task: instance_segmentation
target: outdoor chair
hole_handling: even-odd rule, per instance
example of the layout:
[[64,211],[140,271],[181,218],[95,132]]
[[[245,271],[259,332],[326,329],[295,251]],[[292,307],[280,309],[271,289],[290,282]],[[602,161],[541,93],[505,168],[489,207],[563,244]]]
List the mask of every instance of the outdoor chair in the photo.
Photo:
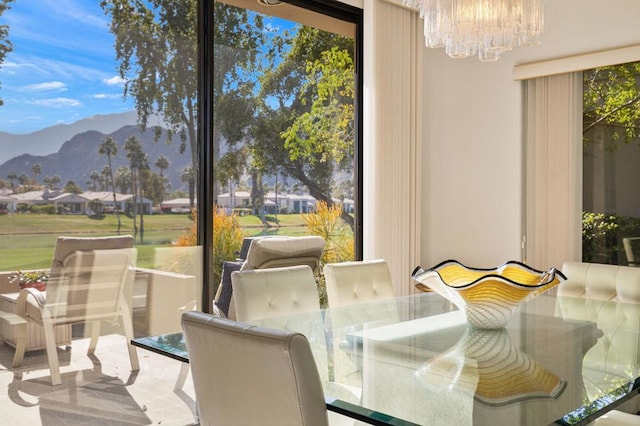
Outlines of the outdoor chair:
[[[301,265],[307,265],[316,273],[320,267],[320,259],[324,250],[325,242],[320,236],[303,236],[301,237],[262,237],[253,239],[247,253],[247,257],[241,265],[235,269],[242,271],[283,267]],[[231,273],[223,271],[223,276],[215,297],[213,311],[216,315],[236,320],[235,308],[233,300],[233,290],[230,279]]]
[[[100,333],[101,320],[120,320],[125,334],[132,370],[137,372],[139,365],[136,350],[131,344],[133,330],[130,306],[125,293],[130,292],[126,287],[131,286],[134,271],[135,253],[132,236],[119,236],[115,237],[81,238],[58,237],[51,272],[46,291],[42,292],[32,288],[22,289],[18,297],[16,309],[17,313],[27,321],[32,321],[42,326],[46,344],[46,351],[53,386],[61,383],[61,378],[54,333],[55,325],[91,323],[91,339],[88,349],[89,356],[94,353]],[[23,360],[26,335],[23,333],[17,337],[16,367]]]

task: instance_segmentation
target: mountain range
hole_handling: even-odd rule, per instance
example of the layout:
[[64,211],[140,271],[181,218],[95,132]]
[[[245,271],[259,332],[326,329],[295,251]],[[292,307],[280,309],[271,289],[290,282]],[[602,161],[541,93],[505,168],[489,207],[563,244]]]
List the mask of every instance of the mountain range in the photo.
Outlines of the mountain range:
[[95,130],[104,133],[111,133],[126,125],[135,125],[137,121],[137,113],[133,111],[118,113],[92,116],[69,124],[61,124],[49,127],[27,134],[13,134],[0,131],[0,164],[22,154],[29,154],[41,156],[57,152],[64,142],[76,135],[91,130]]
[[[100,172],[107,164],[107,158],[98,152],[100,144],[107,137],[112,137],[117,144],[118,149],[116,157],[112,157],[112,165],[114,172],[121,166],[129,166],[129,161],[123,148],[126,139],[131,136],[137,136],[144,152],[147,153],[150,167],[156,173],[160,172],[153,164],[161,153],[170,160],[170,167],[163,172],[171,185],[170,190],[184,189],[185,185],[181,180],[182,171],[190,162],[189,151],[179,153],[179,141],[175,140],[167,144],[162,136],[159,142],[154,142],[154,129],[142,131],[135,123],[135,112],[132,117],[125,114],[116,114],[115,117],[104,116],[83,120],[67,127],[55,126],[27,135],[11,135],[0,132],[0,145],[3,158],[7,155],[5,149],[18,149],[13,144],[21,145],[23,153],[13,157],[0,164],[0,178],[6,180],[9,173],[24,174],[33,178],[33,165],[40,164],[41,172],[37,179],[41,182],[44,177],[58,175],[61,179],[62,187],[68,180],[73,180],[84,190],[88,189],[87,183],[93,170]],[[84,130],[93,123],[100,128],[116,126],[126,121],[130,122],[113,130],[105,132],[94,129]],[[58,139],[71,131],[77,132],[66,140],[58,144]],[[22,143],[19,137],[24,137]]]

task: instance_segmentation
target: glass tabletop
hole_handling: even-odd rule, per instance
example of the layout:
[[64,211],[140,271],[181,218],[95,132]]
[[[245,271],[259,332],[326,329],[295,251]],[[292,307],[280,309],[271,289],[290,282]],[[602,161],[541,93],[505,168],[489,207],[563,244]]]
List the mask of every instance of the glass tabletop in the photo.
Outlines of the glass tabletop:
[[[435,292],[416,295],[252,322],[256,325],[301,332],[309,339],[323,384],[329,409],[375,424],[516,424],[520,425],[585,424],[640,392],[640,305],[542,295],[520,307],[504,330],[482,330],[468,327],[463,314]],[[134,339],[133,344],[187,362],[188,356],[181,333]]]

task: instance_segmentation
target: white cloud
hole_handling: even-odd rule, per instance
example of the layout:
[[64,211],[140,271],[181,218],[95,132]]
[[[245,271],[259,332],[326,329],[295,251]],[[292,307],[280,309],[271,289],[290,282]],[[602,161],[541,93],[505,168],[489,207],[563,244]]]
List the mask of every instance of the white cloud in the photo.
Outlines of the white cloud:
[[22,90],[35,92],[48,91],[66,91],[67,89],[66,85],[59,81],[53,81],[51,82],[47,82],[28,85],[22,87]]
[[109,86],[122,85],[125,83],[125,80],[119,76],[114,76],[112,77],[107,79],[103,79],[103,83],[104,83]]
[[109,94],[99,93],[101,94],[97,94],[93,95],[93,98],[98,99],[116,99],[121,98],[121,95],[115,94]]
[[60,97],[54,98],[35,100],[29,101],[30,104],[47,107],[62,108],[73,107],[77,107],[82,106],[81,102],[75,99]]
[[[13,61],[8,65],[12,72],[45,79],[51,78],[60,79],[93,81],[102,79],[106,73],[94,68],[86,67],[63,61],[53,59],[34,56],[25,56],[13,55]],[[9,64],[5,64],[3,69]]]

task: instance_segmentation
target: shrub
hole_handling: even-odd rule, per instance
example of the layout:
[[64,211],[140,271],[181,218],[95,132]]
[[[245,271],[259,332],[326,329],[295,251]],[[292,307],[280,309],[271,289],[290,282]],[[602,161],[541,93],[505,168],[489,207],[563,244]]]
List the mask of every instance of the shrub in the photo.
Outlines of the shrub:
[[314,213],[302,214],[308,233],[322,237],[326,243],[322,258],[321,260],[323,264],[347,261],[354,259],[354,244],[353,237],[350,227],[341,219],[342,209],[338,204],[329,208],[325,202],[318,202]]
[[587,262],[614,264],[622,264],[621,260],[625,259],[623,248],[622,239],[626,237],[635,237],[640,235],[640,218],[614,215],[609,215],[601,213],[583,212],[582,219],[582,261]]
[[[329,208],[325,202],[318,202],[314,213],[302,214],[308,233],[322,237],[326,242],[322,258],[321,259],[321,264],[349,261],[354,259],[354,246],[353,235],[350,228],[341,218],[342,209],[338,204]],[[328,306],[325,281],[322,271],[316,279],[321,307],[325,308]]]
[[[212,267],[214,283],[218,284],[221,279],[223,262],[228,261],[235,260],[236,254],[240,249],[244,238],[244,234],[239,224],[234,215],[227,215],[223,209],[215,208],[213,216],[213,263]],[[196,211],[192,210],[193,223],[189,231],[180,235],[173,246],[193,246],[197,245],[197,220]]]
[[55,214],[56,212],[55,205],[51,204],[48,204],[44,205],[34,205],[29,207],[28,209],[31,213],[38,214]]

